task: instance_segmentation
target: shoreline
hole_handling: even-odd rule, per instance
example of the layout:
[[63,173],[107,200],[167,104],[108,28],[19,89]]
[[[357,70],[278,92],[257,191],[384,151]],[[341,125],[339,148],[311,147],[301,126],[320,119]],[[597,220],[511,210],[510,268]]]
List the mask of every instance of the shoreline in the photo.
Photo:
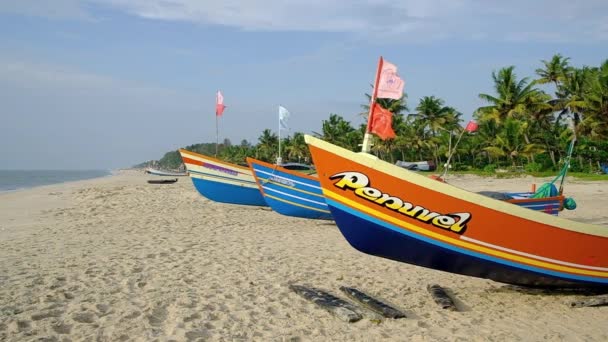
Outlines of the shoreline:
[[7,193],[11,193],[16,192],[27,190],[34,189],[41,187],[65,184],[73,182],[92,180],[100,178],[110,177],[117,174],[126,169],[118,169],[116,170],[0,170],[1,171],[13,171],[17,172],[20,171],[33,172],[42,171],[40,172],[49,171],[54,171],[59,172],[66,171],[64,172],[77,171],[101,171],[107,173],[103,175],[90,177],[79,179],[68,180],[46,184],[35,185],[22,187],[14,189],[8,189],[6,190],[0,189],[0,195]]
[[[55,340],[147,341],[154,340],[249,340],[282,341],[333,340],[364,341],[387,339],[421,341],[454,341],[571,340],[602,341],[608,339],[605,323],[608,307],[572,309],[567,303],[580,297],[573,295],[532,295],[509,291],[504,284],[427,269],[363,254],[350,246],[333,223],[282,216],[269,210],[211,202],[200,196],[186,177],[171,185],[147,184],[148,175],[131,169],[112,176],[52,185],[0,195],[0,340],[36,340],[45,338]],[[289,288],[292,284],[313,286],[348,300],[339,290],[340,286],[354,287],[386,302],[405,312],[407,318],[378,320],[369,315],[357,323],[346,323],[298,296]],[[608,226],[608,217],[604,213],[608,200],[608,183],[577,181],[566,185],[566,191],[580,203],[576,211],[563,213],[564,217],[576,219],[584,218]],[[503,179],[453,176],[448,179],[455,185],[470,191],[491,190],[523,191],[542,179]],[[426,291],[429,284],[440,284],[455,298],[460,312],[442,310]]]

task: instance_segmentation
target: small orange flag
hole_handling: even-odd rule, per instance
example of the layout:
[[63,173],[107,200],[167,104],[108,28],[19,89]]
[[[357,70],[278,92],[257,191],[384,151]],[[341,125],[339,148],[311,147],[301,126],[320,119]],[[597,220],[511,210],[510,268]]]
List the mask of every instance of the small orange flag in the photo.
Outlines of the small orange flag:
[[380,137],[383,140],[395,138],[395,134],[392,128],[392,113],[386,109],[382,107],[377,103],[374,103],[372,112],[371,123],[371,127],[370,132],[374,133]]

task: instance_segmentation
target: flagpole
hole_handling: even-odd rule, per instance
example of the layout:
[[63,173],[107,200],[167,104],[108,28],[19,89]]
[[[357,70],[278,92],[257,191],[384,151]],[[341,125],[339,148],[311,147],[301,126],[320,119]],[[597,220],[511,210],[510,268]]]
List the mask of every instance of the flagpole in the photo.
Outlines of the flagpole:
[[216,140],[215,157],[217,158],[218,153],[219,137],[219,129],[218,120],[219,122],[218,115],[218,110],[217,105],[219,101],[219,94],[220,90],[218,90],[216,94]]
[[216,112],[216,143],[215,156],[216,158],[218,154],[219,136],[218,120],[218,116]]
[[[447,175],[450,164],[451,158],[456,149],[456,148],[462,137],[466,129],[463,129],[458,138],[456,142],[452,148],[451,147],[449,153],[444,170],[441,176],[440,177],[445,180],[446,180]],[[452,134],[451,130],[450,132],[450,136]]]
[[278,120],[279,118],[278,125],[279,141],[279,145],[278,156],[276,162],[277,165],[279,165],[282,163],[281,152],[281,117],[280,119],[281,113],[281,105],[279,105],[279,113]]
[[377,94],[380,75],[382,69],[383,63],[383,59],[381,55],[379,59],[375,80],[373,92],[371,98],[368,115],[368,120],[366,129],[362,145],[362,152],[369,153],[371,148],[371,133],[370,135],[372,117],[373,109]]

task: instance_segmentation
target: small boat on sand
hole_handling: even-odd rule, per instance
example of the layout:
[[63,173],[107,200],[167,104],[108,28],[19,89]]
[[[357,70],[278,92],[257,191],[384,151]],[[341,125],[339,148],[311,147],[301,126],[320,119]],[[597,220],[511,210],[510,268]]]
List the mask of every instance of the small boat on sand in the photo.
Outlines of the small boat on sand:
[[294,163],[285,165],[279,165],[267,163],[253,158],[246,158],[266,203],[276,212],[283,215],[290,216],[314,219],[324,219],[328,220],[332,219],[331,214],[323,196],[318,178],[302,172],[314,170],[308,166],[301,164]]
[[179,180],[176,178],[172,179],[156,179],[148,180],[147,182],[151,184],[172,184],[177,182]]
[[195,187],[202,196],[216,202],[245,205],[262,206],[268,206],[260,192],[250,168],[222,161],[218,159],[193,152],[181,148],[179,152]]

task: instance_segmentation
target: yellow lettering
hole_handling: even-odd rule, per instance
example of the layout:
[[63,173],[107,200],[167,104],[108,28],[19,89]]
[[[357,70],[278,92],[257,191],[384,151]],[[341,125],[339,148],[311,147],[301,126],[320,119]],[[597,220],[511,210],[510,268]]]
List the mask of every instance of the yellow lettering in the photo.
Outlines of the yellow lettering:
[[382,196],[382,192],[374,188],[369,187],[365,187],[363,188],[359,188],[355,190],[355,194],[359,195],[359,196],[372,201]]
[[458,233],[463,233],[466,228],[466,224],[470,219],[472,214],[468,213],[456,213],[451,215],[459,216],[459,220],[454,224],[450,227],[450,230],[455,232]]
[[441,228],[447,229],[451,229],[449,228],[456,223],[455,219],[452,217],[444,215],[443,215],[436,217],[432,220],[432,224]]
[[400,199],[396,197],[391,196],[387,194],[382,194],[382,197],[377,199],[375,202],[381,205],[383,205],[390,209],[395,210],[396,210],[400,209],[403,205],[403,201]]
[[356,172],[344,172],[333,175],[330,179],[342,178],[337,182],[333,184],[341,189],[357,189],[362,188],[368,185],[369,181],[368,177],[363,174]]

